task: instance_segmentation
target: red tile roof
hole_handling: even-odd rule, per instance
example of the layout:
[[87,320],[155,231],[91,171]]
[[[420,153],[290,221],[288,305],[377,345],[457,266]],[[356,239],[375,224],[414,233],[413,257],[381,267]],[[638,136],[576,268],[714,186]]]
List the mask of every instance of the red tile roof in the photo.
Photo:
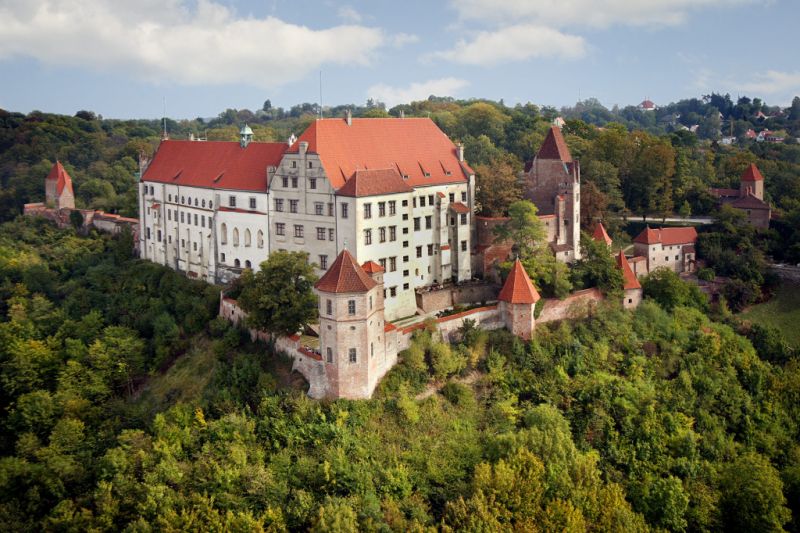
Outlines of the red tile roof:
[[641,286],[636,276],[632,270],[624,253],[621,249],[617,257],[617,266],[622,270],[623,278],[623,287],[625,290],[632,289],[641,289]]
[[671,245],[692,243],[696,243],[697,233],[695,227],[679,227],[652,229],[649,226],[634,239],[634,243],[649,244],[647,245],[660,243],[663,245]]
[[378,273],[385,272],[385,269],[379,264],[373,261],[366,261],[362,266],[363,270],[368,274]]
[[378,285],[358,264],[350,253],[345,249],[339,255],[330,267],[315,285],[315,288],[321,291],[335,293],[355,293],[366,292]]
[[561,133],[560,127],[552,126],[549,131],[537,155],[538,159],[555,159],[567,163],[572,162],[572,158],[566,143]]
[[413,190],[403,179],[396,169],[383,169],[357,170],[353,177],[349,178],[343,186],[338,189],[337,194],[342,196],[357,197],[380,195],[396,193],[409,192]]
[[303,133],[289,151],[298,152],[300,142],[308,142],[308,152],[318,154],[332,186],[337,190],[360,169],[373,169],[396,168],[402,176],[407,176],[407,184],[413,187],[437,184],[465,182],[470,174],[474,173],[468,165],[458,160],[456,145],[428,118],[353,118],[350,125],[344,119],[330,119],[316,120]]
[[52,167],[46,179],[49,180],[53,180],[57,182],[56,191],[57,196],[61,196],[62,192],[66,189],[69,193],[73,194],[73,187],[71,178],[58,159]]
[[605,242],[606,245],[610,246],[613,241],[607,233],[604,227],[601,222],[598,222],[596,226],[592,236],[595,241],[601,242]]
[[449,205],[449,208],[456,212],[457,213],[461,214],[465,214],[470,212],[470,210],[468,206],[460,202],[454,202]]
[[153,159],[142,177],[142,181],[160,182],[179,185],[232,190],[266,191],[268,187],[267,166],[278,166],[289,145],[282,143],[261,143],[251,142],[245,149],[237,142],[208,141],[208,142],[165,140],[160,145]]
[[751,193],[748,193],[747,196],[743,197],[731,202],[731,206],[742,209],[770,209],[769,205],[759,199]]
[[498,300],[514,304],[532,304],[537,302],[541,298],[520,261],[517,258],[498,296]]
[[654,103],[650,99],[646,99],[640,103],[639,106],[644,109],[653,109],[656,107]]
[[741,181],[761,181],[765,179],[755,164],[751,163],[743,173],[741,177]]
[[711,188],[710,191],[712,195],[718,198],[735,197],[739,197],[739,189],[721,188]]

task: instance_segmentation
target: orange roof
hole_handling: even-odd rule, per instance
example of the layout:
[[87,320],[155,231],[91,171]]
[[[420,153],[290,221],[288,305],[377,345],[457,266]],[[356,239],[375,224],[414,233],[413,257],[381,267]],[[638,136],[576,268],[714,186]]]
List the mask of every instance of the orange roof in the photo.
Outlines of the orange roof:
[[636,276],[632,270],[624,253],[621,249],[617,257],[617,266],[622,270],[623,280],[623,287],[625,290],[632,289],[641,289],[641,286]]
[[46,179],[57,181],[57,188],[56,186],[57,195],[60,196],[65,189],[72,194],[73,192],[72,182],[71,178],[58,159],[52,167]]
[[332,186],[338,190],[359,170],[394,168],[405,178],[408,185],[413,187],[440,184],[465,182],[470,174],[474,173],[469,166],[458,160],[456,145],[428,118],[353,118],[350,125],[343,119],[324,119],[314,121],[301,135],[289,151],[298,152],[300,142],[308,142],[308,152],[318,154]]
[[761,181],[765,179],[755,164],[751,163],[743,173],[741,177],[741,181]]
[[532,304],[537,302],[541,298],[520,261],[517,258],[498,296],[498,300],[514,304]]
[[663,245],[673,245],[680,244],[695,243],[697,238],[697,233],[695,227],[673,227],[669,228],[651,229],[648,225],[634,240],[635,243],[646,244],[655,244],[660,243]]
[[595,228],[594,232],[592,236],[595,241],[601,242],[605,242],[606,245],[610,246],[613,241],[607,233],[604,227],[599,221]]
[[552,126],[549,131],[537,155],[538,159],[555,159],[567,163],[572,162],[572,158],[566,143],[561,133],[560,127]]
[[461,202],[454,202],[449,205],[449,208],[456,212],[456,213],[463,214],[469,213],[470,211],[469,207],[464,204]]
[[357,170],[353,176],[337,191],[337,195],[353,197],[361,197],[406,192],[412,191],[412,189],[402,178],[396,169],[388,168],[390,169]]
[[373,261],[366,261],[362,266],[363,270],[368,274],[378,273],[385,272],[385,269],[379,264]]
[[267,166],[278,166],[288,146],[284,143],[260,143],[252,142],[244,149],[236,142],[209,141],[205,142],[170,140],[166,140],[161,142],[155,155],[144,174],[141,180],[188,186],[233,190],[266,191],[268,187]]
[[350,253],[345,249],[339,255],[330,267],[315,285],[315,288],[321,291],[335,293],[351,293],[366,292],[378,285],[358,264]]

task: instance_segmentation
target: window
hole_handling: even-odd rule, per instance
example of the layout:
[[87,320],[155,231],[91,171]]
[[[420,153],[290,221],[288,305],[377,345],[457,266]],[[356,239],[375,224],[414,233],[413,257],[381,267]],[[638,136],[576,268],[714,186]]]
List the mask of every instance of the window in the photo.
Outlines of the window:
[[372,233],[371,229],[365,229],[364,232],[364,244],[369,246],[372,242]]
[[244,246],[249,247],[251,246],[251,233],[249,229],[246,229],[244,235]]
[[675,257],[676,262],[678,259],[679,261],[679,257],[677,254]]
[[281,236],[285,235],[285,223],[276,223],[276,235],[280,235]]
[[450,220],[450,225],[453,226],[455,225],[455,217],[451,217]]
[[172,196],[170,193],[168,196],[168,201],[171,202],[172,202]]
[[371,357],[374,357],[374,343],[371,342],[370,345],[370,352]]
[[284,208],[284,200],[279,198],[276,198],[274,202],[276,212],[282,212]]
[[184,223],[184,212],[181,212],[180,215],[180,219],[181,223]]
[[422,246],[417,246],[416,249],[416,256],[417,258],[421,258],[422,256]]
[[171,210],[169,209],[167,209],[168,220],[171,220]]
[[467,200],[467,195],[466,191],[462,191],[461,194],[461,200],[462,202],[466,202]]
[[425,225],[426,229],[431,229],[432,227],[432,215],[431,217],[430,215],[425,217]]
[[161,230],[158,230],[157,233],[157,241],[160,242],[161,242],[162,238]]
[[291,178],[292,188],[298,188],[298,179],[297,177],[293,177]]
[[455,193],[451,192],[450,194],[449,192],[449,202],[452,203],[455,201]]
[[168,243],[171,244],[172,242],[172,236],[170,235],[168,235]]
[[418,231],[421,229],[420,220],[421,220],[420,217],[415,217],[414,220],[414,231]]
[[334,204],[332,203],[328,203],[328,216],[334,216]]
[[[309,181],[309,189],[316,189],[316,178],[310,178]],[[309,162],[309,168],[311,168],[311,162]]]
[[239,268],[241,265],[240,261],[238,258],[234,260],[234,266],[237,268]]
[[396,201],[390,201],[388,202],[389,208],[389,215],[391,216],[396,214]]
[[292,163],[291,167],[293,168],[297,168],[297,161],[292,161]]
[[326,354],[327,362],[329,363],[333,363],[333,359],[332,350],[330,347],[327,347],[326,350]]
[[203,199],[201,204],[204,209],[206,206],[206,201],[207,200]]
[[404,277],[408,277],[409,275],[409,270],[403,270],[403,275]]
[[250,260],[246,260],[245,263],[245,267],[249,269],[252,268],[252,265]]
[[335,233],[333,228],[328,229],[329,241],[334,241],[335,239]]
[[223,245],[227,244],[227,227],[226,223],[222,223],[221,225],[220,232],[220,240]]
[[[201,227],[205,228],[205,221],[206,217],[203,215],[200,216]],[[209,220],[209,224],[210,226],[210,222]]]
[[328,299],[326,301],[326,314],[328,315],[332,315],[332,300]]
[[220,260],[223,264],[225,261],[225,253],[221,253],[220,256]]
[[387,262],[386,258],[380,258],[378,261],[381,266],[384,270],[386,270]]
[[400,204],[404,207],[407,207],[408,205],[408,200],[402,200],[402,204]]
[[308,167],[309,169],[313,168],[313,163],[312,161],[308,161]]
[[150,186],[150,194],[153,195],[154,195],[154,187],[152,186]]
[[403,285],[403,289],[406,290],[410,289],[409,288],[409,283],[404,283]]
[[382,217],[386,216],[386,203],[384,202],[378,202],[378,204],[379,216]]
[[396,297],[397,291],[397,287],[395,286],[390,288],[390,296],[392,297]]
[[351,315],[355,315],[356,311],[356,301],[354,300],[349,300],[348,303],[348,314]]
[[395,257],[390,257],[389,260],[389,271],[393,272],[396,271],[397,263],[397,258]]
[[425,207],[426,205],[426,200],[425,196],[421,196],[419,199],[420,207]]
[[352,363],[356,363],[357,361],[357,355],[356,348],[350,348],[349,351],[349,362]]
[[195,207],[198,207],[198,199],[196,198],[195,197],[194,202]]
[[303,238],[304,236],[304,226],[302,225],[296,225],[298,224],[294,225],[294,236],[297,238]]
[[396,241],[396,234],[397,234],[396,230],[396,226],[390,226],[389,229],[389,240],[393,242]]
[[315,202],[314,205],[315,215],[322,216],[324,213],[324,204],[321,202]]
[[428,256],[432,256],[433,254],[433,244],[428,244],[427,247],[427,254]]
[[405,235],[406,234],[408,234],[409,230],[409,228],[407,227],[403,227],[402,229],[403,231],[401,232]]
[[284,188],[288,188],[288,177],[282,177],[282,185]]
[[409,262],[409,256],[403,256],[403,262],[405,263]]
[[345,219],[348,218],[348,204],[342,202],[341,207],[341,218]]
[[429,195],[428,198],[429,204],[432,206],[434,206],[434,195]]
[[379,242],[383,243],[386,242],[386,229],[385,227],[381,227],[380,229],[379,227]]
[[322,227],[318,227],[316,228],[317,240],[325,240],[326,238],[326,229]]
[[466,240],[462,240],[461,243],[461,251],[467,251],[467,242]]
[[365,203],[363,207],[363,218],[366,219],[370,219],[371,217],[371,204],[369,203]]
[[194,225],[197,226],[198,224],[198,215],[196,214],[194,214]]
[[[369,310],[372,310],[373,308],[373,298],[370,294],[369,299]],[[370,323],[371,325],[371,322]]]
[[236,197],[234,196],[229,196],[229,206],[232,207],[236,207]]
[[209,201],[209,209],[213,208],[213,202]]
[[323,270],[327,270],[327,255],[319,255],[319,264],[321,269]]
[[238,228],[234,228],[233,231],[233,246],[238,246],[239,244],[239,233]]
[[297,200],[289,200],[289,209],[290,213],[297,213],[298,211],[298,207],[299,201]]
[[256,207],[256,198],[254,197],[250,197],[249,200],[249,205],[250,209],[255,209]]
[[181,248],[185,248],[185,240],[183,239],[181,239]]
[[185,197],[181,196],[181,203],[184,204],[185,204]]
[[259,230],[257,234],[257,247],[259,248],[263,248],[264,246],[264,235],[262,230]]

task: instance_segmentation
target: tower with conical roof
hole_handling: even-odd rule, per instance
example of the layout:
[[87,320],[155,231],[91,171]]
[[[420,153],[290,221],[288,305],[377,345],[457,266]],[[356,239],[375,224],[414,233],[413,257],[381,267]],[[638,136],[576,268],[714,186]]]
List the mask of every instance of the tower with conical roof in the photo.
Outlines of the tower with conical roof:
[[56,161],[46,179],[45,185],[46,199],[46,206],[58,209],[66,208],[75,209],[73,188],[71,178],[63,166],[60,161]]
[[751,163],[745,170],[742,175],[740,181],[740,198],[745,198],[749,195],[751,195],[758,199],[763,201],[764,185],[764,178],[763,176],[755,164]]
[[515,335],[527,340],[531,338],[535,327],[534,308],[540,296],[518,258],[514,264],[498,296],[498,309],[507,328]]
[[564,262],[571,262],[580,258],[580,166],[578,161],[573,159],[560,129],[556,126],[552,126],[535,157],[526,166],[524,174],[525,198],[533,202],[537,207],[539,215],[547,218],[547,224],[554,224],[548,228],[550,245],[558,259]]
[[327,381],[326,396],[333,398],[361,399],[370,397],[379,380],[396,363],[396,350],[387,349],[385,335],[383,280],[384,269],[379,265],[371,262],[365,264],[366,270],[359,265],[349,251],[344,249],[314,287],[319,299],[320,348]]

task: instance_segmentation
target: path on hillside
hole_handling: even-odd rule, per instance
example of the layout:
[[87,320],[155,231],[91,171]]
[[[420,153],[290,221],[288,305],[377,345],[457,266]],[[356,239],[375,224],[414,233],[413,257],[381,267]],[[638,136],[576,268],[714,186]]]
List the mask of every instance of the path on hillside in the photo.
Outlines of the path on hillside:
[[436,382],[431,383],[426,386],[425,390],[418,394],[414,399],[418,401],[425,400],[437,392],[445,385],[450,382],[454,382],[466,385],[472,385],[481,377],[481,373],[476,370],[465,376],[446,381],[442,383]]
[[645,219],[641,217],[632,216],[627,218],[627,222],[639,222],[656,223],[677,222],[697,224],[704,225],[713,224],[715,220],[711,217],[705,217],[701,216],[693,217],[668,217],[664,218],[658,217],[649,217]]

